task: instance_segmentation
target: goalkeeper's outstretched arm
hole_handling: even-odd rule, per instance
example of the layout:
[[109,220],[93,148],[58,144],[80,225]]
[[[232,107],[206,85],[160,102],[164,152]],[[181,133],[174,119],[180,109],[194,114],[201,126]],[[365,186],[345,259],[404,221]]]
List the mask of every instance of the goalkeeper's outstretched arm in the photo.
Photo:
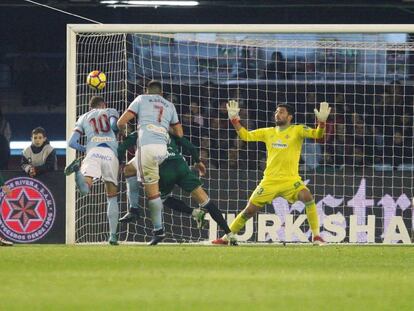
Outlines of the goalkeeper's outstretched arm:
[[314,112],[318,122],[318,127],[325,128],[326,122],[328,118],[331,111],[331,108],[327,102],[321,102],[319,112],[315,107]]
[[323,101],[320,105],[320,110],[314,109],[315,114],[317,119],[318,125],[316,129],[311,129],[305,126],[302,129],[302,134],[301,132],[302,137],[307,138],[316,139],[320,139],[324,136],[325,132],[326,122],[331,110],[328,103]]
[[263,141],[263,133],[262,129],[252,130],[254,131],[249,131],[244,127],[241,125],[240,120],[239,113],[240,109],[238,105],[238,102],[234,100],[230,100],[226,105],[228,113],[229,118],[231,122],[236,130],[238,135],[242,140],[247,141]]
[[238,131],[244,127],[240,124],[240,120],[239,113],[240,109],[237,101],[234,100],[230,100],[226,105],[228,113],[229,118],[235,129]]
[[[316,109],[314,109],[314,112],[317,119],[318,125],[318,126],[315,131],[313,136],[309,137],[310,138],[314,138],[319,139],[323,137],[325,133],[326,122],[328,118],[331,111],[331,108],[327,102],[321,102],[320,105],[319,111]],[[305,137],[307,137],[306,134]]]

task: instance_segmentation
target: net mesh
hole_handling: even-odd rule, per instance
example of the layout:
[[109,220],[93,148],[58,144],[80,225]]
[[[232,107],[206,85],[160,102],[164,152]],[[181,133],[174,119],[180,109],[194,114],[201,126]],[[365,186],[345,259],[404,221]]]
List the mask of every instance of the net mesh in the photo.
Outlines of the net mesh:
[[[328,240],[338,242],[393,242],[410,240],[413,230],[412,195],[413,165],[412,161],[413,135],[413,91],[411,83],[413,42],[392,42],[379,34],[343,34],[334,38],[322,35],[238,34],[77,34],[77,117],[86,112],[89,97],[97,93],[86,86],[86,75],[93,70],[100,70],[106,73],[108,82],[101,94],[113,108],[122,113],[135,97],[143,93],[145,84],[152,79],[161,80],[164,86],[164,96],[175,104],[186,135],[199,149],[201,157],[208,167],[208,174],[202,180],[209,195],[230,222],[245,206],[249,196],[261,179],[266,160],[266,150],[261,143],[246,143],[240,140],[228,120],[225,104],[230,99],[236,99],[241,107],[242,124],[249,129],[274,126],[273,114],[278,103],[290,103],[295,109],[295,122],[315,127],[314,110],[322,100],[329,102],[332,107],[325,138],[318,141],[306,140],[303,146],[299,172],[314,195],[320,215],[322,235]],[[239,237],[241,241],[304,241],[311,235],[301,202],[290,204],[282,198],[277,198],[249,223]],[[90,195],[76,198],[76,242],[98,242],[107,240],[106,199],[103,184],[97,180]],[[208,229],[198,230],[191,216],[165,209],[164,220],[169,242],[200,241],[215,238],[219,232],[215,223],[210,220]],[[135,225],[120,225],[119,230],[121,240],[142,242],[150,238],[152,227],[141,189],[141,218]],[[120,212],[122,216],[127,210],[124,178],[120,175]],[[197,206],[186,193],[176,189],[173,193],[193,207]]]

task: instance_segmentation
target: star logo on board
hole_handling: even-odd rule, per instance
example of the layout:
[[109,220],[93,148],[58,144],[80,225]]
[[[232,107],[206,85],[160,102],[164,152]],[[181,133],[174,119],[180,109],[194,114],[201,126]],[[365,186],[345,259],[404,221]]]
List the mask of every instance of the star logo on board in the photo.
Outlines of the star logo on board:
[[41,199],[33,199],[29,197],[27,193],[23,190],[20,195],[17,199],[6,199],[7,202],[11,210],[6,220],[9,221],[18,221],[23,229],[26,230],[28,226],[32,220],[41,220],[42,218],[38,215],[37,209],[40,203]]
[[15,242],[28,243],[39,240],[46,236],[54,224],[56,213],[56,205],[51,191],[41,181],[27,177],[16,177],[5,182],[12,192],[6,197],[0,190],[0,234],[9,239]]

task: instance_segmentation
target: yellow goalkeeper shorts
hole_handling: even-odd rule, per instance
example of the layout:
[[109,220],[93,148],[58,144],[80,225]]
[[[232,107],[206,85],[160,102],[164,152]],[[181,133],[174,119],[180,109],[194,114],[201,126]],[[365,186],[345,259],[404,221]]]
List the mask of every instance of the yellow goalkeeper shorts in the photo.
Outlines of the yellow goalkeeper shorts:
[[278,197],[282,197],[291,203],[292,203],[298,200],[298,195],[301,190],[305,189],[309,190],[303,182],[300,176],[292,179],[281,179],[279,180],[263,178],[250,197],[249,202],[258,207],[262,207],[266,204],[271,202],[274,199]]

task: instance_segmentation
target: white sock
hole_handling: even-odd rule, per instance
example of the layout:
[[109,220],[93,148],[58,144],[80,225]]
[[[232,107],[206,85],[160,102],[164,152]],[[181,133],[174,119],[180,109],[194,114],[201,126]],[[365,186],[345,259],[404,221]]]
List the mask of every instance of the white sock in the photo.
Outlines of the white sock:
[[117,196],[113,196],[115,197],[108,197],[107,200],[108,204],[107,213],[109,224],[110,233],[112,234],[116,234],[119,215],[118,203]]
[[136,176],[131,176],[133,177],[128,177],[126,178],[127,188],[127,195],[130,208],[134,208],[138,209],[139,205],[139,186],[138,181]]
[[85,195],[89,193],[90,190],[89,186],[86,182],[86,181],[84,177],[80,171],[76,171],[75,174],[75,180],[78,187],[79,191],[81,194],[81,195]]
[[163,229],[163,221],[162,214],[163,206],[162,201],[160,197],[148,201],[148,205],[150,210],[152,222],[153,224],[153,230],[156,231],[162,229]]

